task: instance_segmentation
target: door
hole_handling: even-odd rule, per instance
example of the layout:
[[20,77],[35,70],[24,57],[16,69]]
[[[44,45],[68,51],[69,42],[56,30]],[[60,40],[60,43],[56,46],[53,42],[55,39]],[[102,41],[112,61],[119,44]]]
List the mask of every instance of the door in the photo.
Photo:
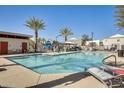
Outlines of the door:
[[28,43],[24,42],[22,44],[22,53],[25,53],[27,50],[27,44]]
[[121,50],[124,50],[124,45],[121,45]]
[[0,54],[8,54],[8,42],[0,42]]

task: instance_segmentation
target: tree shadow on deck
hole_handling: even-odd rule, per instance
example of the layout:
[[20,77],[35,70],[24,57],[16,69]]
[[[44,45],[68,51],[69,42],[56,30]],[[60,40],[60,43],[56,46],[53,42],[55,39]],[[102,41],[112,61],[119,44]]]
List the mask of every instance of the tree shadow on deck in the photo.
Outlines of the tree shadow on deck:
[[6,65],[0,65],[0,72],[8,70],[6,68],[6,67],[11,66],[18,65],[16,64],[8,64]]
[[[62,78],[54,80],[40,84],[33,86],[29,87],[32,88],[50,88],[55,86],[60,85],[65,83],[65,86],[72,84],[82,79],[87,77],[88,75],[89,77],[89,74],[85,72],[79,72],[81,73],[77,73],[71,74]],[[42,75],[41,78],[42,80]]]
[[5,65],[0,65],[0,67],[5,67],[10,66],[19,65],[17,64],[7,64]]

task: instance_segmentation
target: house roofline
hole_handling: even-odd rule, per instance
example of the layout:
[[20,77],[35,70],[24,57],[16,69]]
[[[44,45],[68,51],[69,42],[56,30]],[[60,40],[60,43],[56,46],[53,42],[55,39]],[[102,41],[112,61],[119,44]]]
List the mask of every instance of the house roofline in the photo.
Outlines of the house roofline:
[[1,31],[0,30],[0,34],[9,35],[14,35],[24,37],[32,38],[34,36],[30,35],[24,34],[11,32]]

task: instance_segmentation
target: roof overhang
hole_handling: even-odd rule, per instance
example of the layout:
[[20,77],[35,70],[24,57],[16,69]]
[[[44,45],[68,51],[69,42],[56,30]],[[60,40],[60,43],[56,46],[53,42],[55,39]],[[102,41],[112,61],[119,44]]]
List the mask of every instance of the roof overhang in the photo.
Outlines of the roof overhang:
[[7,35],[12,35],[24,37],[32,38],[34,36],[31,35],[23,34],[10,32],[0,31],[0,34]]

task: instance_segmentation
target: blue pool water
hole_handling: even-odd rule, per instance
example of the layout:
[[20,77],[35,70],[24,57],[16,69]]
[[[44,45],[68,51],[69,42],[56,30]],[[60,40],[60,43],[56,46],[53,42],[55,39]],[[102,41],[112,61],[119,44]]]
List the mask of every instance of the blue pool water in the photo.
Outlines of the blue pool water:
[[86,53],[80,52],[82,53],[76,53],[60,55],[53,56],[43,55],[36,55],[24,56],[8,57],[8,59],[14,62],[22,65],[38,73],[67,73],[80,72],[84,71],[85,67],[86,68],[97,66],[100,66],[102,63],[102,59],[106,57],[106,54],[104,53],[95,53],[89,52],[91,53]]

